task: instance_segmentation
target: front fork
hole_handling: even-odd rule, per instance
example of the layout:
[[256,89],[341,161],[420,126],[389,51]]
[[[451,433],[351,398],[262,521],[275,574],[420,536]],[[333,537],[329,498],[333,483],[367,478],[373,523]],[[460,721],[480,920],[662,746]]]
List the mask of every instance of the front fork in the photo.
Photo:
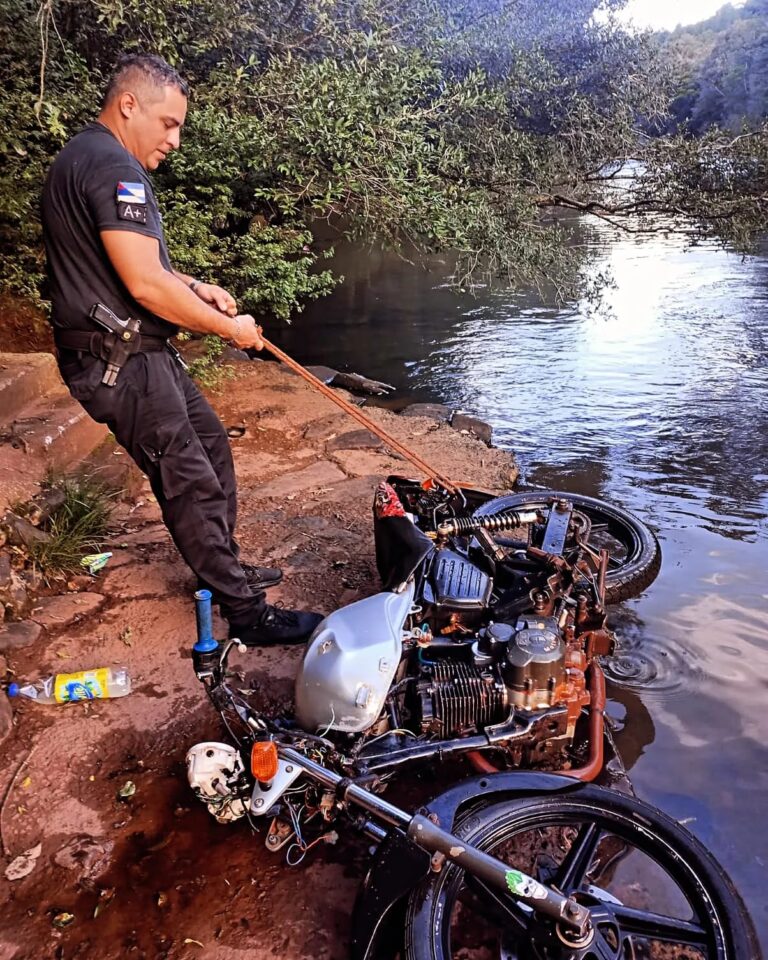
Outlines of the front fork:
[[415,845],[432,854],[439,854],[487,884],[531,908],[537,913],[553,919],[564,928],[584,937],[590,930],[590,911],[571,897],[564,896],[538,882],[534,878],[467,844],[454,835],[444,830],[430,818],[419,814],[411,815],[349,780],[311,760],[292,748],[278,744],[278,753],[281,759],[303,769],[315,780],[335,792],[340,799],[363,810],[393,827],[400,828]]

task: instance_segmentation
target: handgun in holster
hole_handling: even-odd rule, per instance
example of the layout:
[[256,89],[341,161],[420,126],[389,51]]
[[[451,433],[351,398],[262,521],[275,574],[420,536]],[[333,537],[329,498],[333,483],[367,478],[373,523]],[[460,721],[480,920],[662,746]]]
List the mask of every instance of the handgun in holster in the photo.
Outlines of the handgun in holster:
[[141,348],[141,320],[129,318],[123,322],[109,307],[97,302],[90,310],[90,318],[107,332],[103,339],[102,354],[107,364],[101,383],[109,387],[114,387],[119,373],[129,357]]

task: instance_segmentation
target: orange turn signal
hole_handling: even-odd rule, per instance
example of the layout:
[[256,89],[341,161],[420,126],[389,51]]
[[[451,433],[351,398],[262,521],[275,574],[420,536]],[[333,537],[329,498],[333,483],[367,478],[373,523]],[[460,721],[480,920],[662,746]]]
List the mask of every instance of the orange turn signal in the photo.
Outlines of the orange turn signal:
[[258,741],[253,744],[251,755],[251,771],[255,779],[261,783],[268,783],[273,780],[279,769],[277,747],[273,741]]

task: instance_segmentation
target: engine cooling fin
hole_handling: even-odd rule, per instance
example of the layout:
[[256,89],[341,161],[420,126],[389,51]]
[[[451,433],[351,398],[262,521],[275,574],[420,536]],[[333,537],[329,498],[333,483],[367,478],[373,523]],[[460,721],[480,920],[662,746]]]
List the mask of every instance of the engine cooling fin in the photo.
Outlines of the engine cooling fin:
[[444,734],[454,734],[485,726],[501,720],[504,715],[507,696],[505,688],[488,673],[483,673],[474,665],[436,661],[433,665],[431,687],[434,716],[441,723]]

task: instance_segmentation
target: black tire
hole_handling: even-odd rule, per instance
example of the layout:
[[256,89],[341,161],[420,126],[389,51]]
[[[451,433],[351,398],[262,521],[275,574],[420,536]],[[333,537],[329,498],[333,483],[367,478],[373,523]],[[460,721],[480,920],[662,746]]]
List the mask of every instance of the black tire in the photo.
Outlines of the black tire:
[[[661,565],[661,551],[657,538],[645,523],[624,509],[592,497],[562,491],[534,491],[525,493],[506,495],[486,502],[475,511],[475,516],[490,516],[509,510],[548,508],[551,500],[564,498],[572,502],[576,510],[587,515],[593,527],[605,527],[612,542],[617,542],[624,547],[618,556],[613,556],[606,578],[606,603],[618,603],[638,596],[657,578]],[[590,536],[590,545],[601,546],[598,533],[594,529]]]
[[[762,960],[753,924],[741,899],[724,871],[697,839],[675,821],[647,803],[591,784],[569,795],[543,795],[517,798],[476,809],[461,818],[453,832],[465,842],[507,860],[500,848],[514,836],[536,831],[537,843],[549,828],[557,830],[572,824],[581,830],[558,865],[547,864],[548,876],[539,872],[537,879],[555,885],[554,871],[563,870],[572,850],[594,823],[613,839],[599,839],[592,851],[570,861],[584,864],[582,871],[563,883],[564,891],[599,909],[627,911],[627,907],[600,888],[588,887],[585,878],[591,864],[603,856],[601,845],[617,843],[623,851],[628,844],[645,854],[684,890],[692,910],[691,917],[701,929],[706,951],[663,952],[663,957],[705,957],[709,960]],[[458,897],[467,895],[464,870],[450,863],[440,873],[432,874],[409,896],[405,922],[405,960],[450,960],[453,954],[451,920],[470,910],[464,926],[473,945],[468,947],[461,928],[454,928],[457,953],[473,952],[482,940],[482,956],[487,956],[482,915],[488,909],[498,923],[495,907],[482,888],[474,901],[477,911],[461,906]],[[529,960],[567,955],[543,945],[540,937],[534,942],[526,935],[509,937],[514,928],[507,913],[497,927],[505,937],[506,956]],[[645,958],[641,940],[647,949],[668,951],[673,941],[666,938],[638,936],[619,921],[616,957],[634,958],[637,945]],[[603,882],[603,873],[611,873],[622,859],[622,853],[608,858],[597,878],[589,877],[591,883]],[[533,865],[510,861],[510,865],[535,873]],[[593,956],[589,948],[572,953],[575,958]],[[664,911],[664,915],[677,922],[687,918]],[[629,885],[631,873],[621,878],[621,882]],[[637,923],[636,915],[626,921]]]

